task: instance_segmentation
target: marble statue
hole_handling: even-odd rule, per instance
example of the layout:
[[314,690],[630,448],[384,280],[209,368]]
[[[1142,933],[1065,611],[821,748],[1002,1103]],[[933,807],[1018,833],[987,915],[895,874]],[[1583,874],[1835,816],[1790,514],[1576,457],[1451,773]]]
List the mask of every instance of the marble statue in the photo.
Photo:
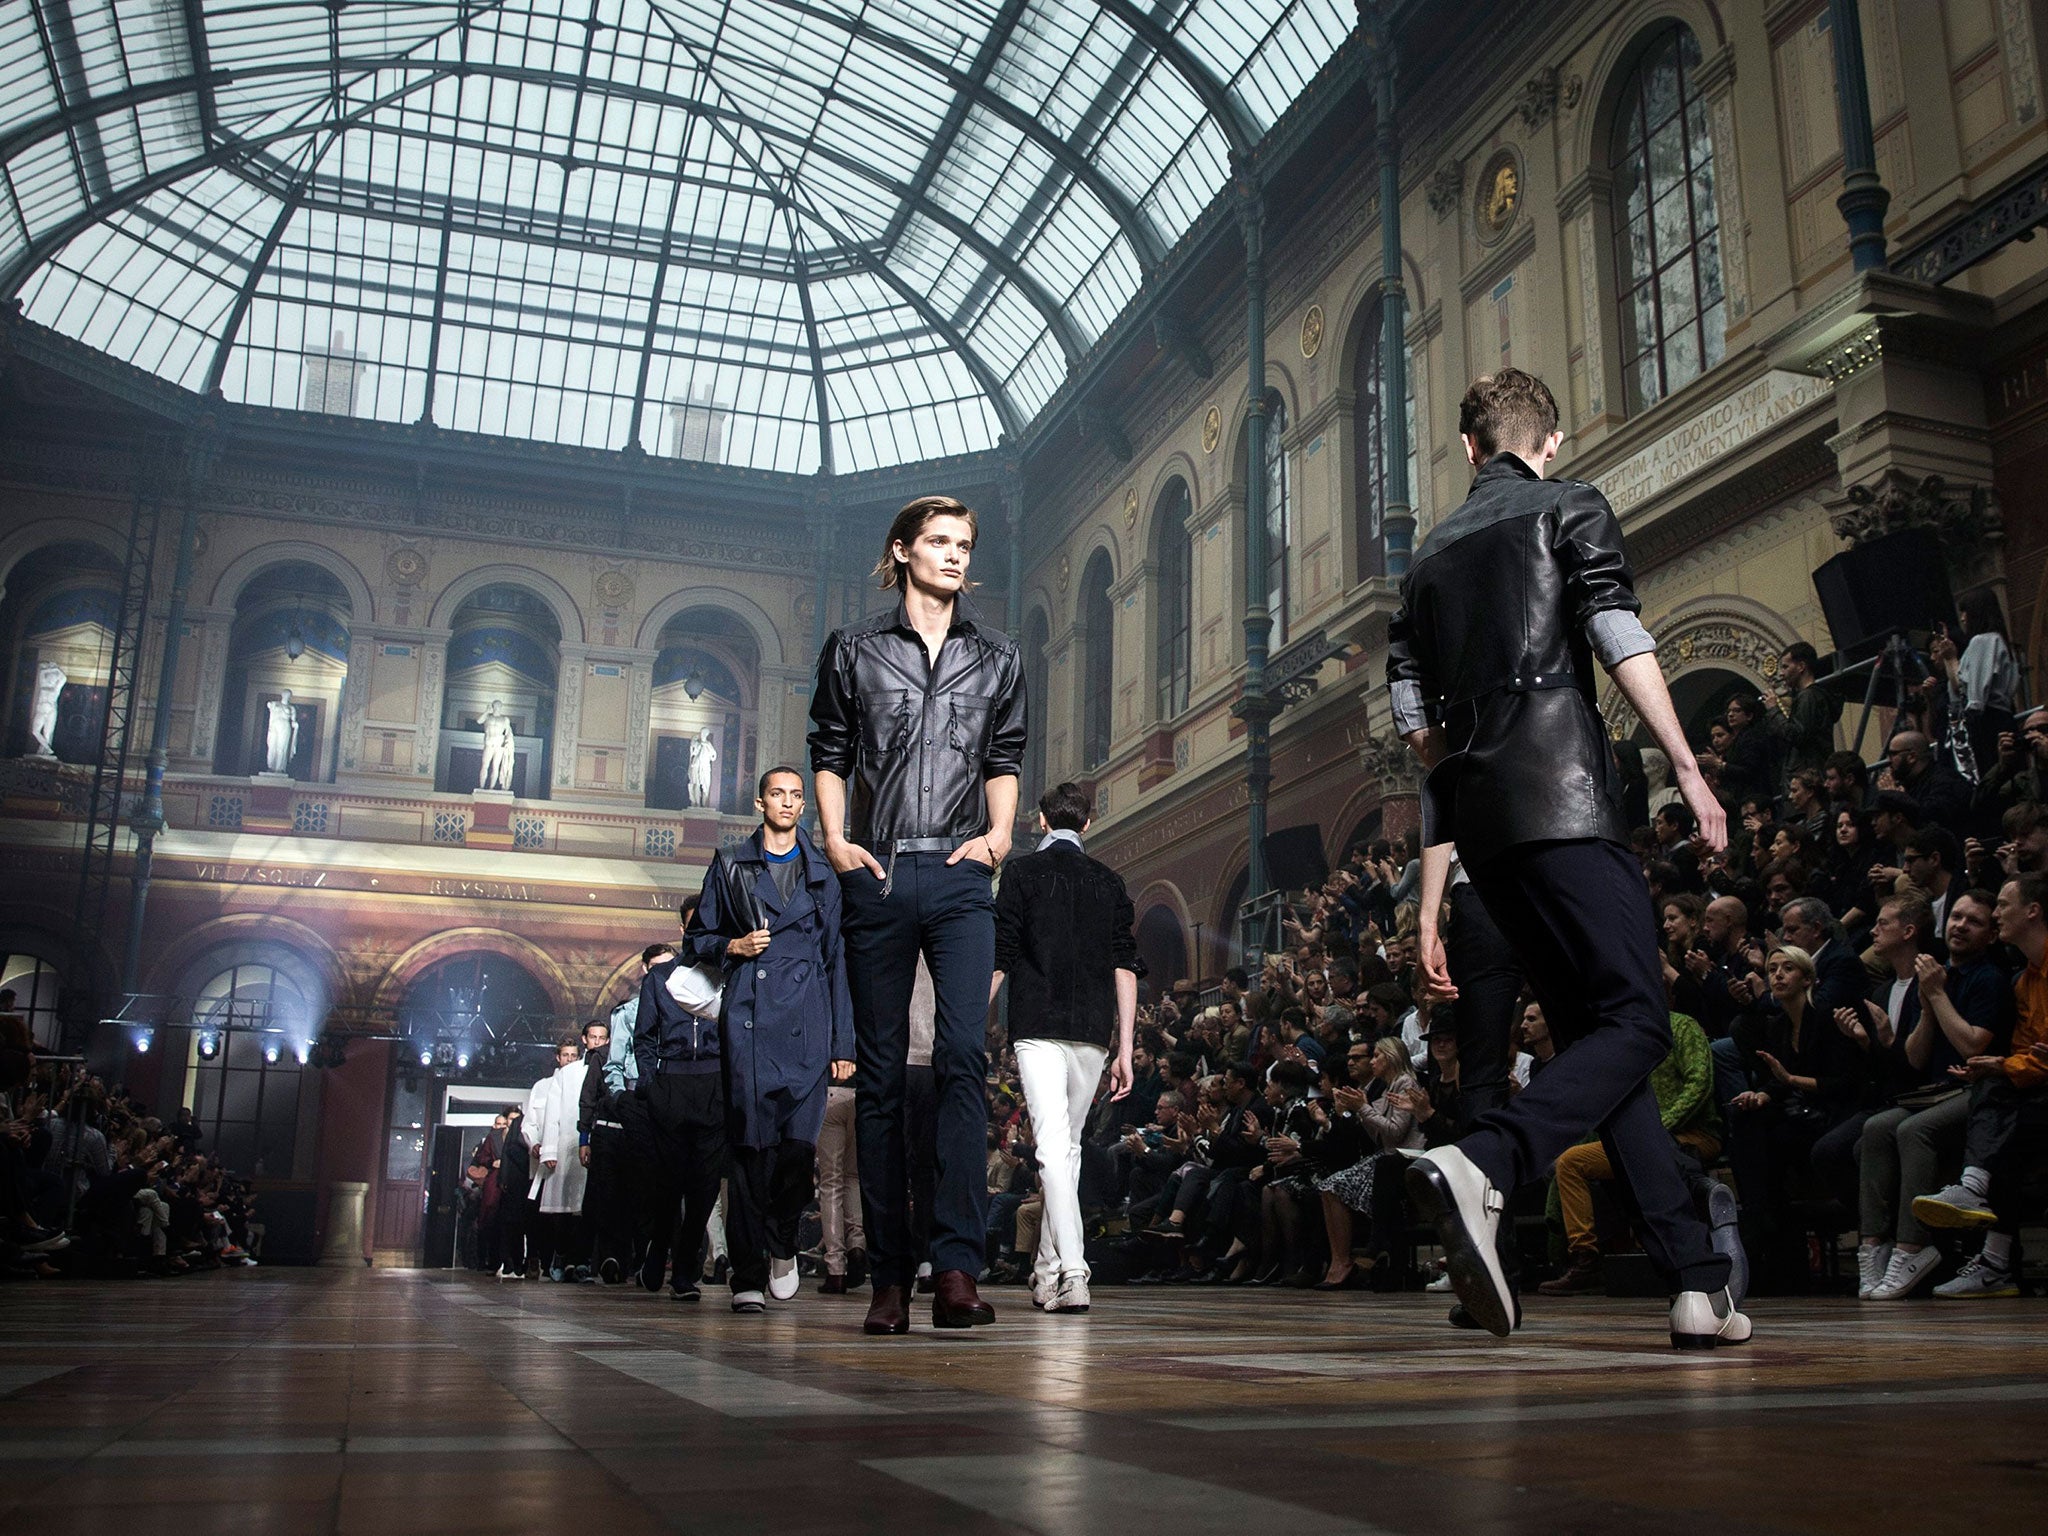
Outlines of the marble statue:
[[298,744],[299,720],[290,689],[284,689],[278,699],[267,704],[268,720],[266,734],[266,771],[273,774],[289,774]]
[[513,722],[504,712],[500,701],[494,699],[480,722],[483,734],[482,764],[479,779],[479,789],[491,791],[505,791],[510,789],[514,766],[515,750]]
[[715,748],[711,729],[705,726],[690,748],[689,783],[689,801],[693,808],[715,808],[715,764],[719,754]]
[[54,757],[53,739],[57,724],[60,698],[69,678],[61,666],[45,660],[38,667],[32,711],[30,733],[34,746],[33,756]]

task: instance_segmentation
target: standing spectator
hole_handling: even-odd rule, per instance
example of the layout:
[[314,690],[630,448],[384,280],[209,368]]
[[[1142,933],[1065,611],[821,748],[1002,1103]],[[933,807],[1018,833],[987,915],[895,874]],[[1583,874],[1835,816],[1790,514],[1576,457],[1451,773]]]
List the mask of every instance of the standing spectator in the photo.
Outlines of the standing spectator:
[[1996,759],[2001,738],[2012,731],[2021,687],[2020,671],[2008,641],[2003,611],[1994,589],[1982,585],[1964,594],[1956,603],[1965,641],[1961,649],[1945,627],[1929,646],[1930,661],[1947,677],[1949,719],[1961,722],[1971,755],[1967,777],[1980,778]]
[[1779,657],[1777,702],[1781,713],[1766,716],[1766,726],[1779,741],[1788,767],[1793,771],[1822,768],[1833,749],[1836,728],[1843,711],[1843,698],[1832,682],[1823,682],[1817,677],[1818,657],[1812,644],[1800,640],[1787,648]]

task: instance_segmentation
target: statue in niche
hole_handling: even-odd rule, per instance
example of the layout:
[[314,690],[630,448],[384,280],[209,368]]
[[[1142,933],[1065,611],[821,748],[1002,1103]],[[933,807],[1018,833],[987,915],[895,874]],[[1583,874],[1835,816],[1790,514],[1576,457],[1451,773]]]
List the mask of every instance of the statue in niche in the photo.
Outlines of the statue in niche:
[[278,699],[267,704],[266,749],[266,771],[272,774],[289,774],[298,745],[299,720],[290,689],[284,689]]
[[30,734],[34,747],[32,755],[47,758],[55,757],[53,743],[58,717],[61,694],[68,681],[68,676],[61,666],[45,660],[38,667],[31,717]]
[[710,727],[703,727],[695,741],[691,743],[688,790],[690,803],[693,808],[715,808],[715,765],[719,754],[713,744],[713,736]]
[[513,722],[504,712],[500,701],[494,699],[480,722],[483,735],[482,763],[478,788],[494,791],[509,791],[512,780],[515,752]]

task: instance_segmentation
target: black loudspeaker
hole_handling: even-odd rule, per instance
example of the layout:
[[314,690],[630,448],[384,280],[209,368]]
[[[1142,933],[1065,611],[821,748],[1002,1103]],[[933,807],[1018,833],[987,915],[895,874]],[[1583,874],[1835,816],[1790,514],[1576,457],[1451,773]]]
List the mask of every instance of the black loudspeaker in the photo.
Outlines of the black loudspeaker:
[[1269,884],[1274,889],[1292,891],[1319,888],[1328,877],[1321,830],[1314,824],[1305,824],[1269,832],[1265,840],[1265,854]]
[[1942,547],[1934,533],[1923,528],[1897,531],[1840,553],[1815,570],[1811,579],[1842,662],[1856,662],[1875,654],[1894,632],[1931,633],[1939,623],[1958,630]]

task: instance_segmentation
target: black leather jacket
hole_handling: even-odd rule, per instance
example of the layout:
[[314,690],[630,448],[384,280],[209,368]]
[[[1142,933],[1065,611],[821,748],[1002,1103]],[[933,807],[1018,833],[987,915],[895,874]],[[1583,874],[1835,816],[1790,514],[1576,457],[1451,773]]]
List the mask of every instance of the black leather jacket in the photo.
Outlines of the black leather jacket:
[[1481,467],[1467,501],[1425,538],[1403,586],[1403,608],[1391,627],[1388,675],[1399,730],[1429,722],[1443,727],[1451,754],[1431,773],[1424,795],[1425,837],[1432,844],[1455,840],[1468,867],[1528,842],[1600,838],[1626,844],[1620,777],[1595,700],[1595,657],[1608,666],[1655,647],[1635,617],[1640,612],[1617,518],[1600,492],[1584,482],[1542,479],[1515,455],[1501,452]]
[[989,830],[984,780],[1019,775],[1026,739],[1026,692],[1020,657],[1012,639],[957,613],[934,666],[900,602],[895,609],[832,633],[821,653],[813,696],[809,741],[812,769],[836,774],[848,783],[850,837],[873,852],[905,844],[950,849]]
[[1124,970],[1142,978],[1146,968],[1138,956],[1133,932],[1134,908],[1120,875],[1063,837],[1008,862],[996,901],[996,969],[1009,975],[1009,1036],[1012,1042],[1024,1039],[1064,1039],[1114,1049],[1118,1018],[1115,971]]

